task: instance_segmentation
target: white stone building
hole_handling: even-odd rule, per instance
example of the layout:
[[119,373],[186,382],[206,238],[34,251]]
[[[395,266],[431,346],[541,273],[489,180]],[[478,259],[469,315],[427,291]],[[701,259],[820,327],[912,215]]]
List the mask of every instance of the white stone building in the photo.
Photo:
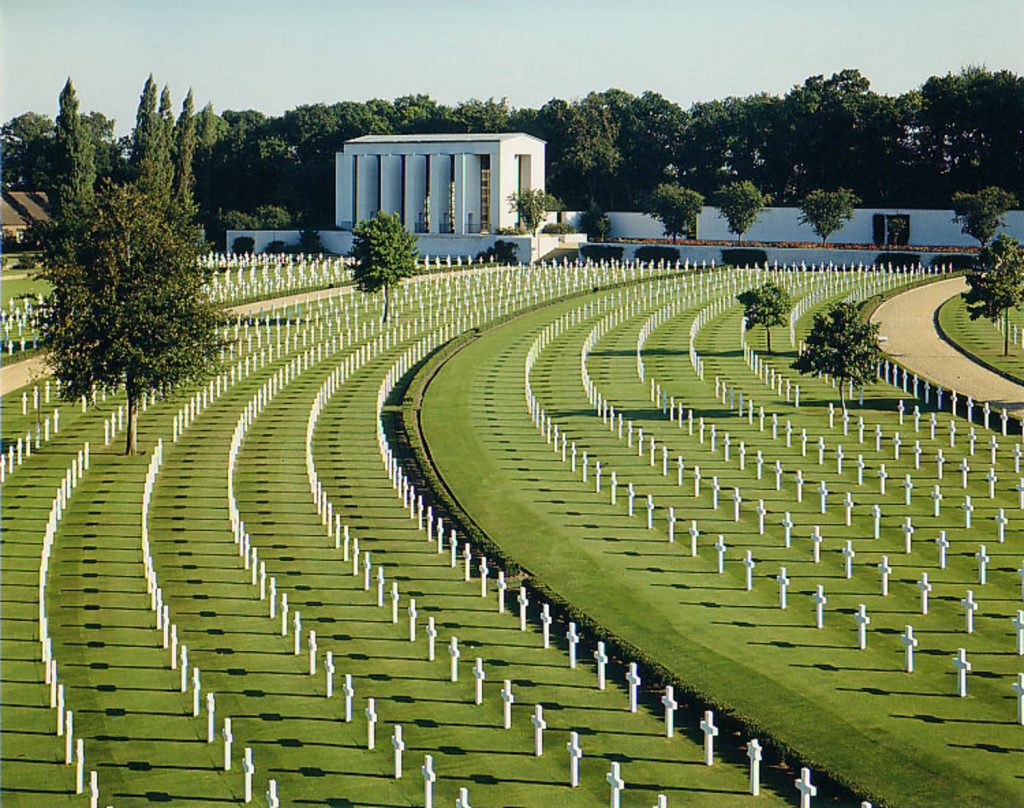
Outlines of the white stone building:
[[399,214],[406,229],[420,235],[460,237],[495,233],[499,228],[516,228],[517,216],[509,210],[509,197],[516,192],[545,188],[545,142],[525,133],[499,133],[495,134],[442,134],[366,136],[347,141],[336,157],[336,228],[346,231],[380,211]]

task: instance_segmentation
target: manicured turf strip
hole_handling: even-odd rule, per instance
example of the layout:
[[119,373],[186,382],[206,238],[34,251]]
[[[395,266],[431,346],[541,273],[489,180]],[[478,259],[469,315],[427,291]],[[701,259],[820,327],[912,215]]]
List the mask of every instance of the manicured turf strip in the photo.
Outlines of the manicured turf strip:
[[[969,490],[977,506],[972,531],[964,531],[955,465],[966,450],[967,425],[961,421],[957,450],[946,449],[943,514],[935,520],[926,496],[935,480],[934,450],[945,443],[944,428],[934,443],[904,424],[902,460],[892,460],[894,388],[874,384],[869,390],[865,419],[883,423],[888,439],[877,457],[870,436],[863,446],[827,427],[824,408],[835,392],[817,381],[804,380],[801,410],[775,399],[744,365],[737,346],[738,308],[702,331],[698,347],[708,364],[704,382],[695,381],[685,350],[690,321],[685,315],[656,331],[644,354],[649,373],[668,384],[668,391],[733,433],[733,458],[729,464],[674,426],[656,411],[635,372],[636,336],[646,312],[606,337],[591,356],[591,374],[628,417],[687,458],[687,486],[675,488],[674,468],[667,479],[608,432],[588,407],[579,379],[579,349],[589,328],[582,326],[550,346],[535,369],[534,389],[569,436],[620,472],[620,504],[615,508],[561,464],[532,427],[523,404],[521,369],[527,346],[551,316],[540,312],[483,337],[453,358],[429,387],[422,416],[432,455],[461,503],[502,548],[576,605],[705,692],[761,724],[814,760],[899,804],[1014,804],[1022,793],[1006,755],[1021,746],[1011,687],[1018,665],[1008,621],[1020,602],[1018,528],[999,547],[992,518],[997,504],[1018,522],[1009,439],[1001,439],[997,500],[989,501],[984,480],[987,451],[979,447]],[[824,470],[798,453],[733,415],[713,398],[715,373],[734,379],[760,403],[815,435],[826,433],[830,449]],[[652,492],[658,506],[675,504],[681,520],[674,548],[665,541],[664,509],[655,531],[646,531],[643,507],[632,520],[625,515],[623,487],[634,480],[641,497]],[[803,504],[795,504],[792,470],[802,464],[808,482],[827,479],[833,492],[827,516],[817,514],[817,497],[809,483]],[[968,700],[955,699],[951,658],[964,645],[975,665]],[[782,493],[774,493],[774,474],[757,481],[751,456],[761,447],[769,460],[782,459],[789,474]],[[903,673],[898,631],[913,623],[921,642],[914,677]],[[965,636],[959,600],[971,586],[982,605],[974,636]],[[872,620],[867,651],[857,651],[852,609],[864,601]],[[813,629],[812,584],[823,582],[830,600],[823,632]],[[940,526],[951,529],[950,569],[936,570],[934,539]],[[781,561],[793,579],[789,610],[779,611],[774,576]],[[895,568],[889,598],[881,599],[875,565],[884,551]],[[921,616],[915,582],[924,569],[935,584],[929,616]],[[759,564],[753,593],[743,592],[742,551],[750,546]],[[978,586],[974,551],[984,541],[993,560],[986,587]],[[853,581],[844,581],[839,550],[849,537],[858,553]],[[904,557],[899,527],[906,512],[917,527],[914,556]],[[781,508],[790,509],[797,524],[793,550],[782,551]],[[730,546],[725,576],[717,576],[712,542],[721,532]],[[821,566],[811,565],[808,533],[818,523],[825,538]],[[697,517],[703,537],[699,559],[688,558],[688,519]],[[768,535],[758,537],[753,507],[760,496],[769,504]],[[851,529],[844,526],[840,494],[850,488],[858,504]],[[883,534],[872,541],[868,504],[883,502]],[[732,522],[731,486],[738,480],[745,502],[740,525]],[[718,514],[710,509],[710,477],[717,472],[725,485]],[[689,474],[698,461],[706,479],[700,502],[694,503]],[[917,486],[910,509],[902,505],[901,475],[910,470]],[[864,488],[857,488],[853,461],[860,451],[869,463]],[[886,497],[878,497],[877,462],[886,462],[891,477]],[[922,469],[915,472],[909,451],[915,438],[927,447]],[[845,443],[847,462],[841,479],[835,474],[834,447]],[[739,472],[735,452],[740,438],[748,440],[747,470]]]

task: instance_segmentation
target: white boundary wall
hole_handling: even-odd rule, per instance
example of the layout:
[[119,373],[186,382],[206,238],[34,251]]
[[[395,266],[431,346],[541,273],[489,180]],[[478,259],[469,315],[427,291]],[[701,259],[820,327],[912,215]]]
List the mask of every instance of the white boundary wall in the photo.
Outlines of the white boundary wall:
[[[873,215],[878,214],[910,216],[909,246],[977,247],[977,241],[961,232],[961,227],[953,218],[953,211],[937,209],[864,208],[856,210],[852,219],[829,239],[829,244],[873,244]],[[744,241],[781,242],[820,242],[810,225],[800,223],[800,210],[795,207],[773,207],[763,210],[758,220],[744,236]],[[662,223],[647,214],[638,212],[612,211],[607,213],[611,226],[610,238],[665,239]],[[735,235],[729,232],[727,225],[715,207],[706,206],[698,219],[698,236],[699,240],[735,241]],[[1006,225],[1003,231],[1024,242],[1024,211],[1010,211],[1004,218]],[[563,213],[563,220],[574,225],[578,222],[579,211]]]

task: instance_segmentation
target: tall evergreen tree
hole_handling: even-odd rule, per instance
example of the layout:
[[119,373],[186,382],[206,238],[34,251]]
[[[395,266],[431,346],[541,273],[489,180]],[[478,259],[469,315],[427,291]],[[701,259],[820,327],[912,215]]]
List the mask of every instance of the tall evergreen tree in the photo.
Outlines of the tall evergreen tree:
[[132,136],[130,159],[131,166],[138,172],[144,160],[152,155],[158,129],[157,108],[157,89],[151,73],[146,81],[140,99],[137,111],[136,123]]
[[173,198],[176,203],[188,207],[192,207],[192,192],[194,181],[193,165],[196,143],[196,118],[194,114],[193,92],[190,88],[182,106],[182,110],[175,127],[174,170]]
[[76,91],[69,76],[59,98],[59,110],[56,120],[56,149],[55,201],[58,211],[87,205],[92,201],[96,176],[93,145],[89,134],[82,122]]
[[131,160],[140,189],[167,205],[170,201],[174,177],[174,171],[171,155],[174,125],[169,89],[165,86],[161,94],[158,109],[156,87],[151,74],[144,87],[137,114],[136,128],[133,134]]

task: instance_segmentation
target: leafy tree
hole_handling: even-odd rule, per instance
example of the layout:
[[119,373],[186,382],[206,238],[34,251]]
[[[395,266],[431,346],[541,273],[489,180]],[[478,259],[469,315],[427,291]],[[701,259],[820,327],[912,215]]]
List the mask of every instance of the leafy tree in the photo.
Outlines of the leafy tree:
[[599,186],[610,178],[621,162],[621,155],[616,142],[620,130],[611,109],[601,93],[590,93],[583,99],[571,104],[564,119],[565,133],[568,142],[563,157],[565,167],[576,173],[586,188],[588,199],[597,199]]
[[541,224],[545,215],[551,210],[556,208],[558,203],[555,198],[542,189],[529,189],[509,195],[509,211],[517,214],[521,225],[529,233],[534,234]]
[[696,191],[673,184],[662,183],[655,188],[648,202],[648,212],[662,223],[665,233],[675,241],[679,235],[695,230],[696,219],[703,210],[704,197]]
[[50,351],[46,360],[61,385],[61,395],[70,401],[101,388],[112,390],[124,385],[128,409],[125,454],[137,453],[137,420],[140,397],[151,389],[171,390],[202,380],[214,369],[222,344],[217,334],[225,319],[219,309],[209,301],[205,286],[210,271],[198,265],[199,240],[196,227],[176,209],[170,208],[131,184],[118,186],[102,182],[93,207],[60,217],[54,227],[54,237],[46,241],[44,278],[53,285],[43,313],[42,332]]
[[310,227],[300,229],[298,247],[299,251],[307,255],[314,255],[322,252],[323,248],[318,230]]
[[34,112],[28,112],[11,119],[0,128],[0,147],[3,157],[3,190],[52,191],[53,185],[55,150],[55,130],[54,121],[48,117]]
[[784,325],[792,306],[792,301],[790,296],[782,287],[775,283],[766,283],[760,287],[742,292],[737,297],[738,302],[745,307],[744,315],[746,319],[748,329],[757,325],[763,325],[766,329],[768,354],[772,352],[771,339],[771,327]]
[[840,187],[833,191],[818,189],[812,190],[805,196],[800,205],[801,210],[800,223],[809,223],[825,245],[830,235],[841,228],[853,217],[854,209],[860,202],[860,198],[849,189]]
[[609,236],[611,229],[610,219],[595,203],[591,203],[587,210],[580,215],[579,228],[582,232],[586,233],[589,240],[594,241],[605,241]]
[[978,268],[967,275],[968,289],[964,296],[971,319],[985,318],[995,320],[1001,313],[1004,318],[1004,356],[1008,355],[1009,339],[1008,314],[1010,308],[1019,305],[1024,299],[1024,249],[1017,240],[1005,234],[1000,234],[992,243],[982,248],[978,258]]
[[114,135],[115,121],[100,112],[94,111],[81,115],[81,121],[92,144],[96,176],[122,182],[127,178],[125,156],[123,145]]
[[982,247],[992,240],[999,228],[1005,225],[1004,214],[1018,203],[1014,195],[998,187],[987,187],[975,193],[957,192],[953,197],[955,220],[961,224],[963,232],[978,240]]
[[762,193],[748,180],[732,182],[720,188],[716,195],[716,203],[722,217],[726,219],[730,232],[736,234],[738,244],[742,239],[743,234],[748,231],[768,202],[768,198]]
[[388,321],[390,292],[393,286],[416,273],[418,253],[415,236],[406,230],[397,214],[379,212],[372,218],[361,221],[353,228],[354,240],[351,254],[356,259],[352,277],[357,287],[369,294],[384,289],[384,305],[383,320]]
[[166,86],[161,94],[158,109],[155,83],[151,74],[145,83],[137,112],[136,125],[133,132],[131,150],[131,163],[140,188],[165,204],[170,202],[174,178],[174,169],[171,157],[171,144],[173,136],[173,118],[171,114],[169,90]]
[[69,76],[59,98],[59,110],[56,120],[56,189],[55,208],[58,212],[63,209],[88,204],[92,199],[96,177],[93,147],[90,136],[81,119],[77,95]]
[[194,112],[193,94],[191,88],[183,102],[181,112],[174,128],[173,197],[176,203],[190,208],[193,204],[192,197],[192,190],[194,182],[193,164],[196,142],[196,122]]
[[845,409],[845,387],[847,383],[864,384],[875,377],[880,352],[877,346],[878,325],[862,320],[857,305],[846,302],[838,302],[831,305],[826,311],[815,314],[804,350],[791,366],[803,374],[825,373],[839,381],[840,398]]

